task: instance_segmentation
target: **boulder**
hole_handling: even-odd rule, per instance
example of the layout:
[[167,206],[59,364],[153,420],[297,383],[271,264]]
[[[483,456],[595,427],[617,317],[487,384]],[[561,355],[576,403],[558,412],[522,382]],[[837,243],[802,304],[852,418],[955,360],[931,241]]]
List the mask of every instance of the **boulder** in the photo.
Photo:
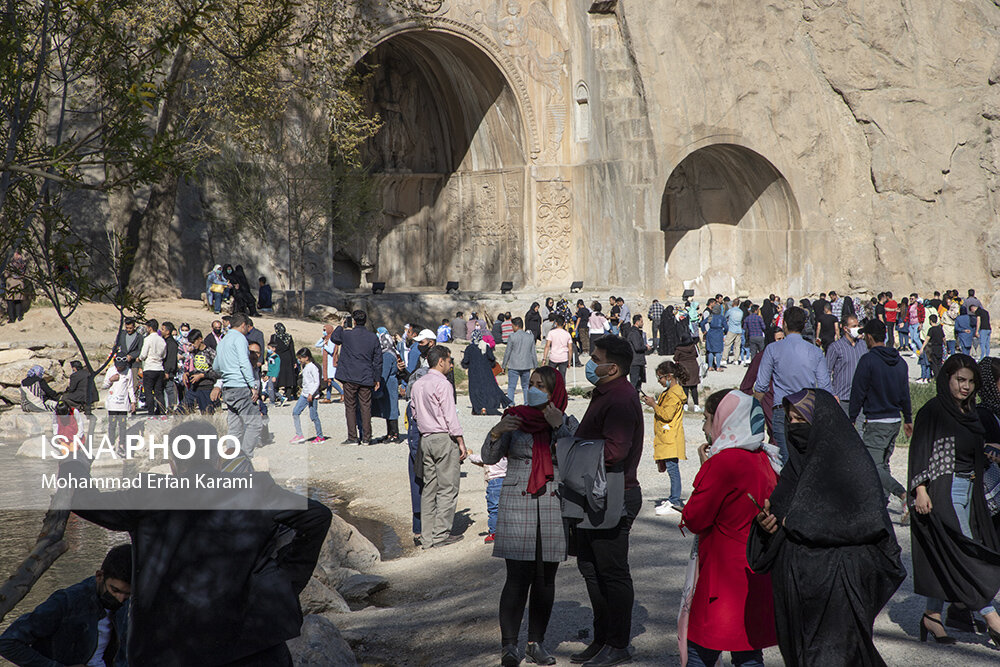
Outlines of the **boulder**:
[[[60,452],[51,443],[51,439],[49,435],[37,435],[24,439],[17,452],[17,456],[21,457],[41,459],[45,453],[46,458],[55,458]],[[46,454],[44,450],[48,450]]]
[[350,611],[350,607],[340,593],[323,584],[315,575],[309,581],[299,597],[303,614],[318,614],[328,612],[345,613]]
[[68,361],[79,357],[79,350],[75,347],[64,347],[47,347],[34,353],[37,357],[56,360],[62,362]]
[[350,646],[343,638],[333,622],[321,616],[311,614],[304,617],[300,636],[287,642],[288,647],[292,655],[293,665],[297,667],[355,667],[358,663]]
[[31,350],[23,348],[0,350],[0,365],[2,365],[32,358],[34,354]]
[[34,358],[28,358],[0,365],[0,384],[15,386],[19,386],[21,381],[25,378],[29,369],[35,365],[39,365],[43,367],[46,377],[52,378],[61,377],[62,373],[61,366],[57,360]]
[[324,569],[331,568],[347,567],[365,573],[381,560],[380,553],[373,543],[366,538],[353,526],[334,514],[328,534],[321,551],[319,562]]
[[313,575],[329,588],[337,589],[348,577],[359,573],[359,571],[344,567],[325,567],[318,564]]
[[52,415],[48,413],[38,413],[30,414],[24,413],[18,410],[3,413],[0,417],[0,433],[7,440],[21,440],[44,433],[51,432]]
[[0,385],[0,399],[1,399],[13,405],[20,405],[20,389],[17,387],[11,387]]
[[334,307],[320,304],[312,307],[309,311],[309,317],[312,319],[335,324],[340,324],[349,314]]
[[352,601],[360,601],[375,593],[385,589],[389,587],[389,581],[384,577],[377,575],[360,573],[347,577],[338,587],[338,592],[342,595],[344,599]]

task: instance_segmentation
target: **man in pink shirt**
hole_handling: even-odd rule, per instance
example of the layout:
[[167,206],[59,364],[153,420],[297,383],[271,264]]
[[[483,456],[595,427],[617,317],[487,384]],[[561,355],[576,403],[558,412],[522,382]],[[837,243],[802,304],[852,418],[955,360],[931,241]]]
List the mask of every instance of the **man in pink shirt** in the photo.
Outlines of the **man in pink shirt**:
[[464,536],[451,534],[460,483],[460,465],[467,454],[455,404],[454,390],[446,375],[453,367],[450,350],[443,345],[435,345],[427,355],[430,371],[414,383],[411,389],[411,404],[421,436],[420,446],[424,485],[421,496],[422,544],[424,548],[447,546],[461,540]]
[[547,361],[550,366],[557,369],[565,380],[571,350],[573,345],[572,336],[564,329],[565,319],[562,315],[555,315],[553,328],[549,332],[546,338],[546,343],[543,354],[543,364]]

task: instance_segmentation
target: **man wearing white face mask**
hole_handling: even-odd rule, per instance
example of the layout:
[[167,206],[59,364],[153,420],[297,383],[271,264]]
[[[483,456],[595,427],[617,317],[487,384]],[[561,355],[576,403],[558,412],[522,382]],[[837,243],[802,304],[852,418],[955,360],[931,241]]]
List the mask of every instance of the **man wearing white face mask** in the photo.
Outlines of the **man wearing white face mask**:
[[857,316],[847,316],[842,332],[842,337],[830,345],[826,355],[826,363],[831,375],[832,392],[839,400],[842,408],[846,414],[850,415],[850,407],[851,389],[856,369],[861,357],[869,350],[862,340]]

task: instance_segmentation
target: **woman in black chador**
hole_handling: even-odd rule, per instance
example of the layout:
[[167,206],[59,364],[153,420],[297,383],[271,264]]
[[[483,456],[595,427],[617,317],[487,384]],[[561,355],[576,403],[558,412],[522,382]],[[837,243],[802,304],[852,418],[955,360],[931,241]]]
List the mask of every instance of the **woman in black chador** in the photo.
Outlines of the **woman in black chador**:
[[253,317],[258,316],[255,300],[250,290],[250,286],[245,274],[242,266],[238,265],[227,277],[233,285],[233,300],[232,313],[243,313]]
[[673,355],[678,343],[677,323],[673,306],[667,306],[661,318],[660,325],[658,354],[665,356],[669,356]]
[[541,339],[541,330],[542,318],[539,309],[541,305],[537,302],[533,302],[525,315],[525,329],[533,334],[536,340],[537,341]]
[[468,390],[473,414],[500,415],[500,408],[505,408],[511,403],[507,396],[498,385],[492,369],[495,359],[493,351],[483,339],[482,331],[477,329],[471,334],[471,342],[465,350],[461,365],[468,372]]
[[806,389],[784,398],[789,458],[780,475],[778,484],[751,530],[747,548],[748,563],[755,572],[771,572],[779,646],[786,665],[809,666],[886,666],[872,641],[873,622],[905,577],[898,545],[890,522],[878,473],[856,430],[832,395],[820,389]]
[[285,399],[290,399],[296,397],[298,393],[298,369],[295,354],[295,348],[292,336],[287,333],[285,326],[281,323],[275,323],[274,332],[269,341],[269,345],[273,345],[280,360],[279,373],[276,382],[276,389],[285,389]]
[[910,502],[915,512],[911,513],[911,525],[914,591],[929,598],[919,627],[922,640],[930,633],[938,643],[954,643],[954,639],[946,634],[941,617],[944,601],[955,603],[949,610],[948,624],[974,630],[970,610],[977,610],[985,619],[991,639],[1000,647],[1000,617],[991,603],[1000,586],[1000,539],[991,520],[984,491],[983,475],[986,464],[984,428],[975,407],[975,394],[983,386],[979,369],[971,356],[956,353],[947,359],[937,377],[937,394],[916,414],[913,436],[909,450],[908,489]]

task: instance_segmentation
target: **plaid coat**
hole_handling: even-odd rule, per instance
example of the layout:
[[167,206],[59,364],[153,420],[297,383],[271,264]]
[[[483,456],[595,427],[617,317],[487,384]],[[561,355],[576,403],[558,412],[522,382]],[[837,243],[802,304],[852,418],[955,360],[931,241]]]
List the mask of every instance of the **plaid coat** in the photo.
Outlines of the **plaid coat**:
[[[495,442],[487,435],[480,454],[485,464],[494,464],[506,455],[508,462],[507,473],[503,483],[499,504],[493,556],[510,560],[535,561],[539,535],[541,542],[541,559],[546,562],[560,562],[566,559],[567,552],[565,531],[561,510],[561,502],[558,491],[558,469],[554,467],[555,479],[548,482],[544,492],[533,497],[526,492],[532,464],[533,438],[531,434],[521,431],[507,432]],[[573,435],[579,423],[574,417],[568,416],[561,427],[553,433],[553,442],[559,438]]]

